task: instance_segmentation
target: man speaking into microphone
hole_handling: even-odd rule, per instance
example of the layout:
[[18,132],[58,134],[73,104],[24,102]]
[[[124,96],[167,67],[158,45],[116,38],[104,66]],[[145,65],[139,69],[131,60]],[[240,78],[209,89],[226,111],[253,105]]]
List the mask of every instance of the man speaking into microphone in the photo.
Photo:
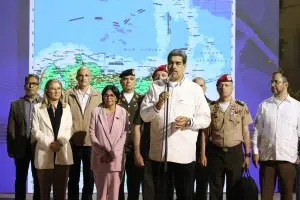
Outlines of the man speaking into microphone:
[[[173,49],[168,56],[168,68],[169,76],[168,80],[162,80],[154,81],[142,102],[140,112],[142,119],[146,122],[151,122],[150,135],[150,151],[149,156],[152,162],[152,167],[153,173],[155,200],[172,200],[173,194],[165,194],[164,181],[165,175],[169,176],[173,176],[177,200],[192,200],[194,185],[194,172],[196,144],[198,132],[199,129],[203,129],[208,127],[211,120],[209,107],[202,90],[197,84],[185,78],[184,73],[186,69],[187,57],[184,51],[177,49]],[[165,150],[167,149],[167,174],[164,170]],[[165,134],[167,134],[167,146],[165,146]]]

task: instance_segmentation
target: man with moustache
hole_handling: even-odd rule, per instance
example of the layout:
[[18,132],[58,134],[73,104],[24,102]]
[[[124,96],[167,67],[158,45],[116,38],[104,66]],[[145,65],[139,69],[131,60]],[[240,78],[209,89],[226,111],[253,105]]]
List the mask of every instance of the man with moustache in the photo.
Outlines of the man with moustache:
[[[134,90],[136,82],[135,71],[134,69],[127,69],[120,74],[120,83],[122,87],[122,91],[119,99],[118,104],[127,110],[129,118],[129,131],[128,135],[126,139],[125,146],[126,158],[125,169],[127,177],[127,185],[128,195],[127,200],[139,200],[140,186],[143,180],[144,169],[135,165],[134,157],[133,134],[134,128],[134,124],[136,125],[135,132],[136,134],[140,134],[140,130],[142,122],[139,114],[140,108],[140,104],[143,97],[136,92]],[[119,200],[125,200],[124,191],[124,177],[120,187],[119,196]]]
[[15,200],[26,200],[26,186],[28,174],[28,168],[31,161],[31,166],[32,174],[34,182],[34,189],[33,200],[40,200],[40,192],[36,169],[34,166],[34,153],[36,144],[36,140],[31,140],[32,116],[33,109],[34,105],[41,101],[41,97],[38,95],[39,85],[39,77],[34,74],[30,74],[25,77],[24,91],[25,89],[25,96],[11,103],[8,122],[7,133],[7,149],[9,157],[14,158],[15,168],[16,168],[15,189]]
[[[202,131],[200,128],[198,135],[196,145],[196,165],[195,170],[196,190],[194,194],[193,200],[207,200],[208,180],[208,174],[207,167],[201,165],[199,158],[200,158],[201,144],[201,139]],[[199,85],[202,89],[204,94],[206,93],[206,84],[204,79],[200,77],[197,77],[193,79],[193,83],[194,82]],[[206,97],[206,95],[205,94],[205,98],[208,103],[211,103],[211,100]]]
[[219,200],[223,198],[223,188],[226,174],[226,200],[236,200],[234,187],[241,178],[243,168],[249,168],[250,150],[250,139],[248,127],[252,122],[251,116],[245,103],[238,100],[234,100],[232,96],[233,86],[232,77],[228,74],[223,74],[218,80],[216,85],[219,95],[219,99],[210,103],[210,106],[212,121],[209,128],[204,130],[202,136],[201,163],[203,166],[207,166],[208,170],[210,191],[209,198],[211,200]]
[[69,104],[71,110],[73,122],[73,134],[70,141],[72,148],[73,157],[74,163],[70,168],[68,187],[68,199],[75,200],[79,200],[79,186],[81,167],[81,161],[83,166],[83,179],[82,200],[92,200],[93,191],[94,185],[94,181],[92,172],[90,168],[91,148],[91,140],[88,132],[90,123],[91,114],[92,110],[100,105],[102,101],[102,98],[100,93],[90,86],[91,77],[91,73],[88,67],[82,65],[77,71],[76,79],[77,83],[76,87],[68,90],[65,95],[65,102]]
[[288,80],[281,72],[276,72],[272,74],[271,87],[273,96],[263,101],[259,106],[256,117],[252,136],[253,150],[253,162],[256,168],[260,165],[259,176],[260,174],[261,199],[265,200],[273,199],[276,178],[278,177],[280,188],[281,198],[285,200],[293,200],[293,189],[296,172],[295,164],[297,160],[298,152],[298,137],[300,137],[300,102],[293,98],[288,93]]
[[[210,114],[209,107],[205,99],[202,89],[196,84],[184,77],[184,73],[186,69],[187,59],[185,52],[179,49],[173,49],[168,56],[168,63],[169,81],[162,80],[153,82],[148,92],[143,100],[140,111],[142,119],[146,122],[151,122],[150,135],[150,151],[149,155],[152,162],[153,175],[155,196],[155,200],[171,200],[174,194],[168,192],[168,189],[164,188],[164,182],[169,176],[173,176],[177,199],[192,200],[194,187],[194,172],[196,145],[198,130],[208,127],[210,123]],[[165,150],[164,146],[166,133],[168,137],[168,153],[165,155]],[[164,171],[164,164],[165,156],[167,160],[167,172]],[[166,124],[165,116],[168,117],[168,124]],[[165,114],[168,107],[168,116]],[[165,128],[169,130],[165,133]]]
[[[135,162],[138,167],[144,167],[144,176],[142,188],[143,194],[143,200],[154,200],[154,186],[152,174],[152,165],[151,161],[149,157],[150,143],[150,124],[152,123],[146,122],[142,122],[142,131],[137,130],[135,130],[140,128],[139,124],[135,125],[134,130],[133,138],[134,148]],[[153,72],[152,77],[153,81],[162,80],[166,80],[168,77],[167,69],[167,65],[161,65]],[[174,188],[173,177],[169,177],[168,184],[168,189],[170,193],[174,193]]]

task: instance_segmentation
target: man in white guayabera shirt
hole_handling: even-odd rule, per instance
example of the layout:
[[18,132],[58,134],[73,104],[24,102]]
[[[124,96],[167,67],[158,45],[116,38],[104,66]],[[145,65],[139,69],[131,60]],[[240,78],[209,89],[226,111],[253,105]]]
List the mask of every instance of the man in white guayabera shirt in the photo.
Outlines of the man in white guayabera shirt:
[[253,149],[253,162],[256,168],[260,164],[260,175],[261,197],[262,200],[268,200],[273,199],[276,178],[278,177],[281,190],[281,199],[288,200],[293,200],[293,189],[296,172],[294,163],[297,161],[297,152],[298,138],[300,135],[300,102],[288,95],[288,80],[282,73],[276,72],[272,74],[271,87],[273,96],[263,101],[259,106],[256,117],[254,129],[252,137]]
[[[184,72],[186,68],[187,57],[184,51],[176,49],[170,52],[168,56],[168,64],[169,80],[158,80],[153,82],[148,92],[142,102],[140,112],[142,119],[146,122],[151,122],[150,133],[150,157],[152,164],[154,186],[155,200],[167,200],[171,199],[173,195],[171,193],[165,194],[164,182],[164,177],[173,176],[177,199],[192,200],[194,185],[194,169],[196,157],[195,155],[198,130],[208,127],[211,120],[209,107],[202,90],[197,84],[189,80],[184,77]],[[163,164],[165,152],[164,144],[164,135],[166,125],[168,128],[168,151],[167,155],[168,169],[168,174],[164,174],[164,166]],[[168,124],[165,124],[166,108],[168,106]],[[169,105],[166,104],[168,98]]]

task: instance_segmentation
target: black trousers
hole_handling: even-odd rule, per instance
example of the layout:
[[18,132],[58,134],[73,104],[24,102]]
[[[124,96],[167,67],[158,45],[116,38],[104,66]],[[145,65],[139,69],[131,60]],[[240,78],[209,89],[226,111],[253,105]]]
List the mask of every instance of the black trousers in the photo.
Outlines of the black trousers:
[[208,181],[208,171],[207,167],[202,166],[201,164],[197,162],[195,168],[195,172],[196,186],[196,190],[194,194],[193,200],[207,200]]
[[34,184],[34,189],[33,200],[39,200],[40,198],[40,190],[37,175],[37,171],[35,167],[34,166],[34,157],[33,152],[34,154],[34,149],[32,149],[30,144],[28,144],[26,156],[22,158],[18,158],[14,159],[16,172],[15,187],[15,200],[26,200],[26,187],[28,174],[29,164],[31,164],[31,167]]
[[74,164],[70,166],[69,178],[68,187],[68,199],[73,200],[79,200],[79,186],[80,176],[81,166],[81,162],[82,160],[83,168],[83,179],[82,200],[92,200],[93,191],[94,185],[94,181],[93,174],[91,168],[90,162],[91,154],[91,147],[87,146],[80,147],[76,146],[72,146],[72,148]]
[[164,163],[160,162],[152,161],[152,165],[154,185],[155,200],[173,200],[174,188],[170,187],[169,181],[173,179],[176,192],[177,200],[192,200],[194,191],[194,180],[195,162],[187,164],[183,164],[168,162],[167,174],[164,170]]
[[218,147],[212,143],[208,143],[207,150],[207,165],[209,176],[209,183],[210,189],[209,200],[223,200],[223,191],[225,176],[226,175],[226,180],[227,185],[226,190],[226,200],[236,200],[235,193],[234,189],[237,182],[241,179],[242,173],[242,167],[244,160],[243,150],[241,144],[236,146],[232,147],[226,149]]
[[[125,170],[127,177],[127,187],[128,195],[127,200],[139,200],[140,188],[141,185],[143,181],[144,175],[144,168],[142,167],[137,167],[135,164],[134,157],[134,153],[132,152],[126,152],[126,157]],[[119,200],[125,200],[124,189],[124,178],[125,172],[120,186],[119,195]]]
[[146,160],[145,158],[144,162],[145,166],[144,167],[144,177],[142,187],[143,200],[154,200],[154,187],[152,171],[152,162],[150,160]]

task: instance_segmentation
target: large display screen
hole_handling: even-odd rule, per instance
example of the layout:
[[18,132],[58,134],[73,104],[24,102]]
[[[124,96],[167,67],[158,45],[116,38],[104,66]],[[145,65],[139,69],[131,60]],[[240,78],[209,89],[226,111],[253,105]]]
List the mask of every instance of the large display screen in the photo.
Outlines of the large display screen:
[[[31,49],[30,53],[31,59],[29,72],[37,74],[42,78],[41,91],[48,79],[55,78],[61,80],[65,89],[76,86],[76,72],[80,66],[84,65],[90,68],[92,75],[92,86],[100,91],[108,84],[120,85],[118,74],[127,68],[134,68],[136,73],[137,81],[136,91],[142,94],[146,93],[151,82],[151,75],[156,67],[167,62],[167,55],[172,49],[177,48],[184,49],[188,57],[186,76],[191,79],[198,76],[203,77],[207,82],[207,96],[211,99],[216,99],[217,95],[214,83],[219,76],[224,73],[234,74],[235,34],[235,1],[184,1],[162,0],[158,1],[148,0],[137,0],[101,1],[97,0],[89,1],[60,0],[48,1],[34,0],[31,5]],[[82,179],[79,187],[82,187]],[[29,178],[29,183],[33,182]],[[29,186],[29,190],[34,188]]]

